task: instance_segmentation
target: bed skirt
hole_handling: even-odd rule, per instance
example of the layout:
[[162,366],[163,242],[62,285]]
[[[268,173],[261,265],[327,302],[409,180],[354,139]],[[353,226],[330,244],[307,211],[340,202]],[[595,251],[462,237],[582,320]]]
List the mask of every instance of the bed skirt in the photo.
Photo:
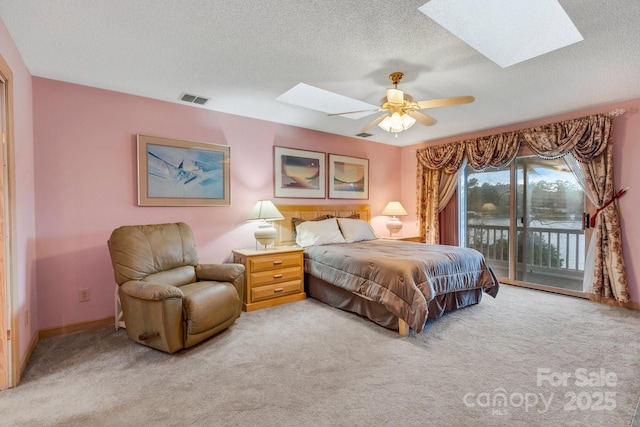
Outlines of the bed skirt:
[[[381,304],[367,299],[308,274],[305,274],[305,286],[307,295],[334,307],[361,315],[386,328],[395,330],[399,330],[397,317],[391,313]],[[436,296],[433,300],[428,303],[428,319],[435,319],[440,317],[446,312],[456,310],[471,305],[479,303],[482,298],[483,288],[476,288]]]

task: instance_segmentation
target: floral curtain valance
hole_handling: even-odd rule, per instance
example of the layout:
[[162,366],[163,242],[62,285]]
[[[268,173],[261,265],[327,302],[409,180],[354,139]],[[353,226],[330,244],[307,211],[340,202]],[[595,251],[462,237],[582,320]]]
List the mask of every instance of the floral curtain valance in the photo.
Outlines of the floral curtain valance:
[[610,115],[600,114],[532,128],[430,147],[417,150],[417,158],[422,166],[431,169],[442,170],[446,173],[452,174],[461,167],[465,156],[469,164],[476,170],[482,170],[488,167],[500,168],[508,165],[515,157],[523,141],[539,156],[548,159],[560,157],[570,152],[581,162],[588,162],[602,153],[606,147],[612,121]]
[[602,153],[607,145],[607,138],[611,131],[612,120],[610,116],[601,114],[547,125],[523,130],[520,133],[526,144],[540,157],[547,159],[557,158],[571,152],[577,160],[584,163],[590,161]]
[[452,174],[456,172],[461,166],[464,159],[465,149],[465,142],[457,142],[445,145],[428,147],[417,151],[417,157],[420,164],[427,168],[437,170],[442,170],[447,173]]

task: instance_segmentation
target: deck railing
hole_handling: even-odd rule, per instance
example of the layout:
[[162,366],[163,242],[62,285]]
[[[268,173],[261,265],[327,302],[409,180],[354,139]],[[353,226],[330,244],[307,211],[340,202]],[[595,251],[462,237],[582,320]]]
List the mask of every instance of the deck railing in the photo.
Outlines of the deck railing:
[[[584,274],[584,262],[585,252],[584,232],[579,229],[569,229],[534,227],[526,227],[526,237],[524,233],[525,227],[517,227],[518,263],[525,263],[528,271],[534,270],[538,272],[568,277],[575,277]],[[472,224],[467,226],[467,246],[475,249],[482,253],[490,264],[493,260],[496,264],[507,265],[509,258],[509,226],[483,225]],[[526,259],[522,260],[524,252]],[[526,243],[526,250],[522,250]]]

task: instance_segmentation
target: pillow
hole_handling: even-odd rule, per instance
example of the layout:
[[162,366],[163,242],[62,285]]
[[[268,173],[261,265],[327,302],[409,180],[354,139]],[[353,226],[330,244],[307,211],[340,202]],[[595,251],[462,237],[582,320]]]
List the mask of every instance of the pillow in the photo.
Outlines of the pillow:
[[[294,232],[296,230],[297,226],[306,221],[309,221],[305,219],[293,217],[292,219],[292,223],[294,228]],[[335,217],[332,215],[327,214],[318,217],[311,220],[310,221],[319,221]]]
[[294,239],[296,236],[297,238],[297,226],[302,223],[306,221],[319,221],[331,218],[334,218],[334,216],[329,214],[325,214],[327,215],[322,215],[311,220],[304,219],[295,217],[292,218],[293,230]]
[[298,225],[296,229],[296,243],[301,247],[306,247],[314,245],[320,245],[336,243],[346,243],[340,231],[336,218],[331,218],[319,221],[305,221]]
[[348,243],[367,240],[373,240],[379,238],[369,223],[363,220],[346,218],[338,218],[337,220],[341,231],[345,241]]

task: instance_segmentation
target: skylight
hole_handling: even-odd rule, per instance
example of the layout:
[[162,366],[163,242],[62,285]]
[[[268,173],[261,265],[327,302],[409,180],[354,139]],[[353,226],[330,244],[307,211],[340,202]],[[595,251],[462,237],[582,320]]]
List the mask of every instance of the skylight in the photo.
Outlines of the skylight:
[[492,61],[504,68],[583,40],[581,35],[557,0],[432,0],[419,8],[419,10]]
[[366,112],[345,115],[341,116],[352,119],[358,119],[372,114],[378,106],[373,105],[325,90],[304,83],[300,83],[275,99],[279,101],[331,114],[353,111],[370,110]]

